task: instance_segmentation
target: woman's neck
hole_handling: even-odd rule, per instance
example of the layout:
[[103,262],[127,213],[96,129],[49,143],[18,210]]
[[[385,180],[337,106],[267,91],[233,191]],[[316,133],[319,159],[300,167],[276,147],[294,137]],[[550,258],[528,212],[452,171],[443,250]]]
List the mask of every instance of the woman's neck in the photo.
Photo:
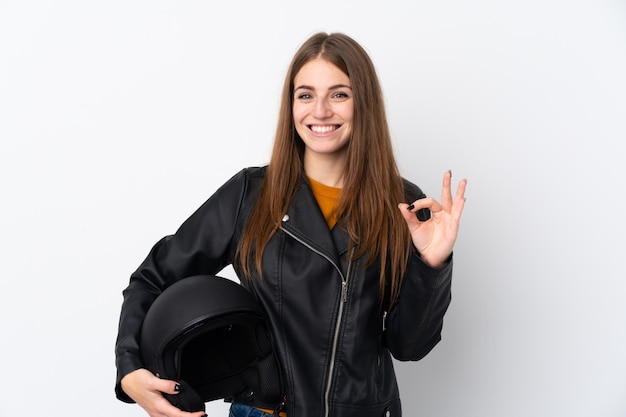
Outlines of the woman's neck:
[[313,154],[305,152],[304,157],[304,169],[307,176],[324,185],[337,188],[343,188],[345,161],[345,157],[332,157],[330,158],[325,155]]

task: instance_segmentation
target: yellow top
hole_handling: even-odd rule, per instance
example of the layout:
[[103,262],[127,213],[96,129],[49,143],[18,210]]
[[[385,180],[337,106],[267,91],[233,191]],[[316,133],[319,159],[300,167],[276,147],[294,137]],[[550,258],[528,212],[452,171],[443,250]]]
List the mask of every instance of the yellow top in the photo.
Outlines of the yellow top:
[[341,192],[341,188],[330,187],[314,180],[309,177],[309,181],[314,195],[326,221],[331,230],[337,222],[336,211],[337,206]]

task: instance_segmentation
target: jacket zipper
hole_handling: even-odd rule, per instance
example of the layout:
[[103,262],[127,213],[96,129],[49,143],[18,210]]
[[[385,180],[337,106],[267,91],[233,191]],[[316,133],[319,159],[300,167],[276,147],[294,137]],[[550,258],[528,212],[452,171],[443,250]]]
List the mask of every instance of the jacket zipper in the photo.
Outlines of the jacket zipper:
[[290,232],[281,227],[282,230],[288,235],[306,247],[313,252],[321,256],[329,262],[338,272],[342,280],[341,297],[338,315],[335,325],[335,330],[332,347],[330,364],[328,372],[328,380],[324,396],[324,406],[325,404],[324,416],[329,417],[330,407],[329,401],[332,383],[339,336],[339,332],[343,314],[344,307],[347,300],[348,283],[352,262],[352,256],[350,256],[346,275],[344,275],[338,265],[330,258],[325,254],[321,252]]

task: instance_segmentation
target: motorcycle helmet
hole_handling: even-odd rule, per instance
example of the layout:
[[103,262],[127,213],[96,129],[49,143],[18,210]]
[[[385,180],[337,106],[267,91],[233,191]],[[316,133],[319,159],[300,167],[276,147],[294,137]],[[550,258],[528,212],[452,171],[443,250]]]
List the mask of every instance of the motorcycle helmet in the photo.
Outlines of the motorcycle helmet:
[[282,395],[278,362],[274,354],[263,311],[254,296],[242,286],[228,279],[210,275],[197,275],[180,280],[163,291],[155,300],[148,310],[141,331],[141,353],[145,367],[162,378],[177,381],[182,389],[178,394],[165,396],[172,404],[185,411],[196,411],[205,410],[205,403],[217,399],[230,400],[234,397],[257,398],[264,404],[275,405],[280,403]]

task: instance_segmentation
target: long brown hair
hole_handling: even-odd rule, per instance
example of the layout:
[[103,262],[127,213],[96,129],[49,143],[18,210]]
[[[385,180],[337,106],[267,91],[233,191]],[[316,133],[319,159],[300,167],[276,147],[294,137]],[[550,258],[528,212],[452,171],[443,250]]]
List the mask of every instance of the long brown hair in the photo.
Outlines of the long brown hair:
[[396,205],[405,200],[403,183],[394,158],[381,89],[375,69],[366,51],[353,39],[341,33],[317,33],[303,43],[292,60],[284,82],[277,128],[272,154],[260,194],[240,240],[238,248],[238,260],[246,277],[250,277],[254,268],[261,275],[261,262],[264,249],[277,229],[291,202],[297,182],[304,174],[303,158],[305,145],[295,130],[293,118],[294,78],[305,64],[314,59],[321,58],[335,65],[350,78],[354,102],[353,129],[348,145],[343,187],[337,213],[341,225],[348,233],[355,249],[354,259],[367,255],[366,265],[380,260],[380,296],[382,301],[388,288],[390,305],[397,299],[402,277],[405,272],[410,249],[410,236],[405,222]]

